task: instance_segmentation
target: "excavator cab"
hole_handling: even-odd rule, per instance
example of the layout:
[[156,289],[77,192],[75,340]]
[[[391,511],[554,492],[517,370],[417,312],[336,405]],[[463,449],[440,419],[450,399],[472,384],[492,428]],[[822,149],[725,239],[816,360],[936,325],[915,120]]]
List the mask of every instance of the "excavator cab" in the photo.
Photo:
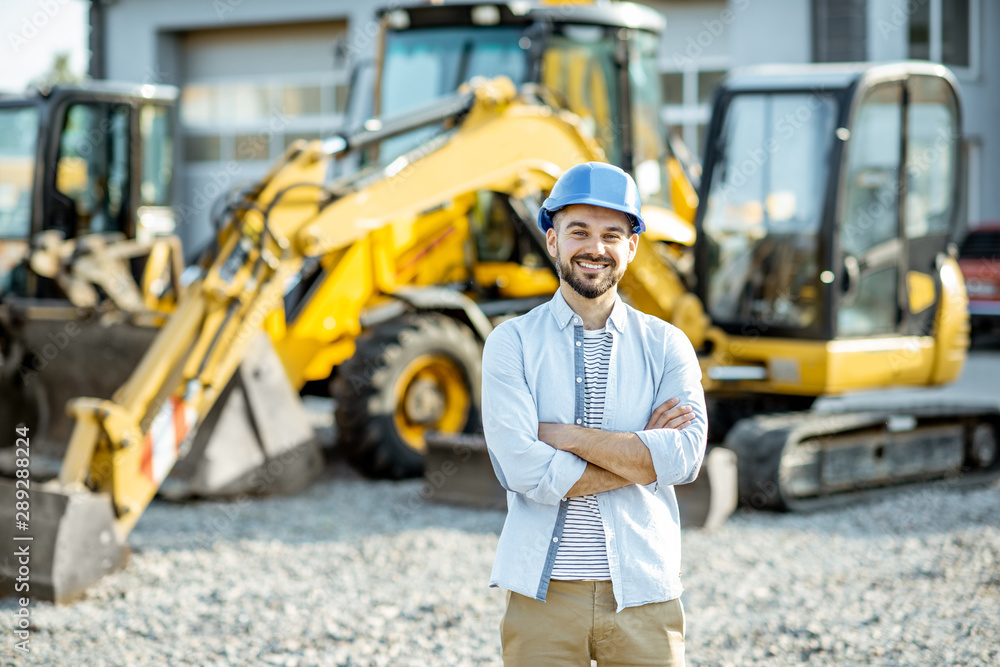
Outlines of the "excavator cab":
[[[698,292],[713,323],[725,334],[726,348],[740,348],[742,363],[721,364],[709,370],[723,386],[741,386],[778,393],[818,396],[885,384],[933,385],[956,378],[967,342],[960,332],[964,305],[953,275],[953,241],[961,229],[960,106],[956,82],[944,67],[917,63],[812,67],[796,78],[794,67],[764,67],[733,73],[722,83],[714,103],[698,216]],[[782,339],[797,341],[781,361],[769,350]]]
[[[392,116],[449,94],[475,77],[507,76],[518,87],[534,83],[553,104],[579,116],[587,131],[595,137],[607,160],[634,174],[644,203],[669,209],[672,200],[666,162],[668,139],[660,114],[662,104],[656,59],[660,35],[665,25],[661,14],[647,7],[628,3],[558,5],[545,3],[425,4],[385,9],[380,15],[383,26],[383,38],[375,90],[374,115]],[[432,127],[389,140],[377,149],[394,156],[423,143],[437,130]]]
[[63,241],[94,234],[146,239],[158,234],[172,234],[174,223],[171,202],[173,152],[171,110],[177,96],[174,88],[148,85],[136,87],[96,83],[85,86],[61,86],[23,96],[0,97],[0,141],[5,145],[0,157],[0,293],[13,292],[23,297],[48,297],[60,290],[24,264],[30,246],[41,232],[56,232]]

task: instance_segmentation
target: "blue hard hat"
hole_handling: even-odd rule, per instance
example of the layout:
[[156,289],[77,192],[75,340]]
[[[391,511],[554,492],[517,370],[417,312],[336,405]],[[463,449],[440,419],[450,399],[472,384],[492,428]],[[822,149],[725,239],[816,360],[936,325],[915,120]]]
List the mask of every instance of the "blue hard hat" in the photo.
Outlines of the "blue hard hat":
[[567,206],[575,204],[589,204],[623,212],[630,218],[634,233],[642,233],[646,228],[640,211],[641,203],[637,186],[629,174],[616,166],[600,162],[588,162],[573,166],[562,174],[556,182],[538,214],[538,226],[544,232],[553,227],[552,215],[557,211]]

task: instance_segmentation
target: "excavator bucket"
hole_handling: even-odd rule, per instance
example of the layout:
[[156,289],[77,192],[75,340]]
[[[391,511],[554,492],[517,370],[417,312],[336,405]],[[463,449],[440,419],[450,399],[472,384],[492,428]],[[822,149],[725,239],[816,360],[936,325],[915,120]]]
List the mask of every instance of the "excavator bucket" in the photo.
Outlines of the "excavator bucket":
[[128,549],[116,536],[111,500],[107,494],[96,494],[85,491],[69,492],[44,485],[30,488],[27,512],[17,511],[19,500],[17,480],[0,479],[0,540],[10,547],[5,557],[0,560],[0,596],[29,597],[33,599],[67,603],[82,595],[86,588],[107,574],[122,567],[127,559]]
[[497,480],[488,451],[485,438],[480,434],[461,434],[432,431],[426,434],[425,478],[434,490],[430,497],[443,502],[495,509],[506,509],[506,491]]
[[[247,355],[221,398],[195,433],[192,444],[160,488],[161,495],[177,499],[197,497],[295,493],[311,481],[323,468],[322,454],[306,413],[266,335],[260,332],[251,343]],[[57,478],[43,483],[32,479],[0,479],[0,539],[14,550],[5,559],[0,558],[0,595],[25,596],[60,603],[72,601],[105,575],[123,566],[129,553],[124,541],[126,532],[108,494],[92,492],[77,484],[63,486]]]
[[315,434],[300,398],[292,386],[270,339],[260,332],[251,343],[242,363],[220,399],[199,428],[189,451],[176,465],[159,490],[161,496],[175,500],[197,497],[222,497],[243,494],[294,494],[301,490],[323,470],[323,457]]
[[674,487],[680,512],[681,526],[689,528],[700,528],[706,530],[711,530],[719,526],[736,510],[738,502],[738,489],[737,456],[733,451],[720,446],[711,446],[708,451],[697,478],[691,483]]

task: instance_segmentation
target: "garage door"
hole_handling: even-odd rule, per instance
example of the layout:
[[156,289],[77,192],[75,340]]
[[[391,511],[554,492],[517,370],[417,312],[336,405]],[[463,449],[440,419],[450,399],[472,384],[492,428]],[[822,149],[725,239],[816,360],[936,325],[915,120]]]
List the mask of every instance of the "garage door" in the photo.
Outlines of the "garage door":
[[272,164],[294,140],[324,138],[340,128],[346,103],[348,75],[344,64],[335,55],[335,41],[346,34],[347,21],[328,21],[304,24],[242,27],[193,31],[180,37],[182,77],[180,128],[182,163],[180,229],[189,257],[212,238],[210,216],[219,206],[219,198],[238,183],[252,182],[264,175]]

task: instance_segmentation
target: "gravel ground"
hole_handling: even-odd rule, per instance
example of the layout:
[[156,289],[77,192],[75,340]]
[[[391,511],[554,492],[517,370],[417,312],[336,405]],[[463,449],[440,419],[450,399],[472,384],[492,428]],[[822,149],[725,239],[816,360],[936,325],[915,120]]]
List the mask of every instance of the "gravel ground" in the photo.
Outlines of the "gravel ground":
[[[497,627],[505,595],[486,585],[504,513],[451,507],[423,501],[420,482],[372,482],[361,479],[342,464],[333,463],[320,480],[301,496],[230,503],[171,504],[155,501],[130,537],[133,555],[126,569],[105,579],[71,607],[33,603],[31,653],[17,662],[52,665],[186,664],[199,665],[454,665],[499,664]],[[695,665],[797,664],[1000,665],[1000,483],[973,489],[942,483],[868,503],[809,515],[739,514],[714,533],[685,532],[684,553],[689,664]],[[7,662],[13,653],[12,599],[0,601]]]

